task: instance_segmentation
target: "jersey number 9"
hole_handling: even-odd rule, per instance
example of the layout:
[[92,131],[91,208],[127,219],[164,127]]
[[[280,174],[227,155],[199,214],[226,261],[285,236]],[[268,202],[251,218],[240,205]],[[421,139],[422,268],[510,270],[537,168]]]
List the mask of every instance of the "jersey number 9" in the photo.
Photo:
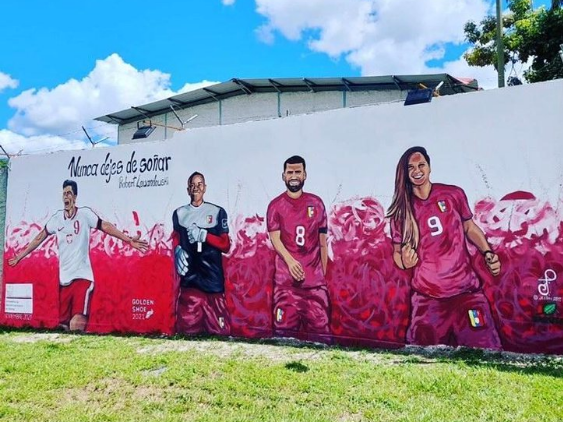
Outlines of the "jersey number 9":
[[429,218],[427,222],[428,226],[431,230],[431,234],[432,236],[436,236],[440,235],[443,231],[443,227],[441,222],[439,218],[435,216],[433,216]]

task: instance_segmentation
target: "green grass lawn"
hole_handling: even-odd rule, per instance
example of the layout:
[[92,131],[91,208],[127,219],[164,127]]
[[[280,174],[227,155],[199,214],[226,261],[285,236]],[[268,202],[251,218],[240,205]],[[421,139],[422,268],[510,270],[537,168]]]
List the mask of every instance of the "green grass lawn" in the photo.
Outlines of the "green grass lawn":
[[290,343],[227,341],[212,339],[171,339],[37,333],[21,331],[0,331],[0,421],[285,421],[563,421],[563,357],[507,354],[488,354],[480,351],[412,348],[397,351],[357,350],[294,345]]

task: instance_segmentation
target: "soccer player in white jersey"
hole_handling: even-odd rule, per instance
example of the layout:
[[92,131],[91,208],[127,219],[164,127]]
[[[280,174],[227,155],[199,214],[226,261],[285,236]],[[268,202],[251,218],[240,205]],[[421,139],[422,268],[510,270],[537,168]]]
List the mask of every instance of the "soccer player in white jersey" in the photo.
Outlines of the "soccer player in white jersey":
[[14,266],[41,245],[48,236],[55,234],[57,239],[59,254],[59,327],[73,331],[84,331],[88,321],[90,301],[94,286],[93,273],[89,255],[90,229],[97,229],[121,240],[137,250],[145,253],[148,248],[147,242],[136,237],[130,237],[116,228],[113,224],[102,220],[89,207],[77,207],[76,202],[78,191],[77,183],[72,180],[64,180],[63,185],[63,197],[64,209],[56,212],[49,220],[45,226],[33,240],[28,244],[24,250],[9,260],[9,265]]

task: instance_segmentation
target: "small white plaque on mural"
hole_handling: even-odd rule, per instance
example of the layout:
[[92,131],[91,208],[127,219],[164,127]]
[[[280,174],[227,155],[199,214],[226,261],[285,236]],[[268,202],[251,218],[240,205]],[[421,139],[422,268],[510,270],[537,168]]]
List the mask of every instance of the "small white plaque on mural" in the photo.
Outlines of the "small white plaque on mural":
[[6,284],[5,301],[5,312],[8,313],[29,314],[33,314],[33,285],[30,283]]

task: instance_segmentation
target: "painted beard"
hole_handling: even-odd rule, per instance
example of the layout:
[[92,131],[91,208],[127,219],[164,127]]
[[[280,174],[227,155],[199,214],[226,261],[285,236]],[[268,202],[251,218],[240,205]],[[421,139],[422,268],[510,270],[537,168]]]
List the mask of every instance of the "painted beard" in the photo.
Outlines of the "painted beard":
[[[294,180],[286,182],[286,186],[289,191],[293,193],[295,193],[299,191],[303,188],[304,184],[304,181],[296,181],[299,182],[295,184],[296,180]],[[291,182],[294,182],[294,184],[291,184]]]

